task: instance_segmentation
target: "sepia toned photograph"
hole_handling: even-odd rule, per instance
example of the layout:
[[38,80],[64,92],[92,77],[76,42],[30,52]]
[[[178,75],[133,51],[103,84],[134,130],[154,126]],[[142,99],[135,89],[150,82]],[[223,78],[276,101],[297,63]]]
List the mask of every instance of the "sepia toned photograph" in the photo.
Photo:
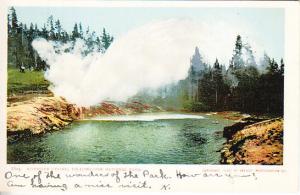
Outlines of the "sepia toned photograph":
[[7,13],[7,164],[191,164],[214,165],[223,164],[270,165],[283,165],[284,109],[284,69],[285,65],[284,46],[284,8],[217,8],[127,7],[123,8],[115,7],[77,7],[9,6]]

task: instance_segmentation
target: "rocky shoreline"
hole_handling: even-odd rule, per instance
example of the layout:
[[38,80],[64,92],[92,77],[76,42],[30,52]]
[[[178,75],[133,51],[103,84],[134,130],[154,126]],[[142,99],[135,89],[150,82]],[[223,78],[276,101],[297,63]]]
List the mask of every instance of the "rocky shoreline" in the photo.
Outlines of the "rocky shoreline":
[[69,124],[74,120],[81,118],[81,109],[75,105],[68,103],[65,99],[58,97],[37,97],[30,100],[23,101],[9,104],[7,108],[7,132],[8,142],[13,142],[19,139],[30,136],[38,135],[54,130],[58,130]]
[[68,103],[64,98],[58,97],[36,97],[29,100],[12,103],[9,103],[7,109],[7,132],[8,142],[11,143],[23,138],[39,135],[55,130],[59,130],[68,125],[75,120],[92,117],[100,115],[121,115],[148,112],[154,112],[163,111],[158,107],[136,102],[122,103],[108,102],[104,102],[96,106],[88,108],[83,107],[79,107],[74,104]]
[[275,118],[266,120],[265,118],[248,117],[233,125],[228,127],[224,127],[223,136],[228,139],[221,151],[221,164],[252,164],[283,165],[283,118]]
[[[163,111],[160,107],[154,106],[137,102],[104,102],[98,105],[89,108],[79,107],[74,104],[70,104],[64,99],[60,97],[36,97],[31,99],[23,101],[9,103],[7,109],[7,131],[8,143],[12,143],[24,138],[41,135],[48,132],[62,129],[73,121],[81,119],[104,115],[125,115],[149,112],[159,112]],[[227,140],[221,151],[221,164],[258,164],[279,165],[283,164],[283,118],[268,119],[259,117],[244,116],[237,112],[220,112],[219,115],[230,120],[237,120],[238,122],[231,126],[224,128],[223,135]]]

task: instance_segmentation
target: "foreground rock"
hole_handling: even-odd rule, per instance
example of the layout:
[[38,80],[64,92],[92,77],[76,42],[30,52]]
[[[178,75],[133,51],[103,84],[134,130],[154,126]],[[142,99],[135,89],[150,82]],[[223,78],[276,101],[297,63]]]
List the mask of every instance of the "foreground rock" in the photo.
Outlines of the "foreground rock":
[[88,108],[79,107],[74,104],[68,103],[65,99],[58,97],[36,97],[29,100],[18,102],[8,104],[7,111],[7,128],[8,142],[13,142],[22,138],[30,136],[42,134],[49,131],[61,129],[72,122],[74,120],[101,115],[121,115],[148,112],[152,112],[163,111],[158,107],[152,106],[136,102],[125,103],[105,102],[101,103],[100,105]]
[[232,139],[232,136],[236,133],[241,130],[245,127],[250,125],[264,120],[265,119],[253,117],[245,117],[247,118],[243,118],[236,123],[231,126],[225,127],[224,126],[223,137],[224,137],[228,139]]
[[74,120],[80,118],[81,114],[81,109],[75,105],[68,102],[62,98],[58,97],[38,97],[30,100],[11,104],[7,109],[7,132],[8,136],[14,137],[24,135],[34,135],[44,133],[51,130],[57,130],[67,125]]
[[[283,164],[283,118],[276,118],[274,119],[266,120],[252,124],[243,126],[240,122],[238,125],[232,126],[234,128],[229,133],[225,134],[228,140],[224,146],[221,152],[221,164],[258,164],[279,165]],[[229,130],[230,128],[229,126],[224,132]],[[252,122],[246,122],[243,124],[248,124]]]

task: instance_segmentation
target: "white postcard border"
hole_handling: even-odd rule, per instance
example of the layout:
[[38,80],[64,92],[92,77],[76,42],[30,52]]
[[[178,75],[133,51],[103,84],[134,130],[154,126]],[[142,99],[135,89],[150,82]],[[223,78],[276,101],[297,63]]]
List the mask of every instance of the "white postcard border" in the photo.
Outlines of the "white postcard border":
[[[0,92],[1,103],[0,112],[0,133],[1,141],[0,145],[1,151],[0,161],[1,165],[0,176],[0,191],[20,191],[17,189],[7,189],[7,181],[4,177],[7,171],[22,169],[23,172],[34,172],[37,168],[53,170],[57,169],[61,174],[65,173],[63,169],[82,168],[90,168],[96,170],[100,168],[105,169],[118,169],[149,170],[155,172],[161,169],[167,174],[173,176],[177,169],[187,173],[202,172],[206,170],[218,170],[223,173],[227,171],[240,173],[246,171],[255,172],[257,179],[236,179],[232,180],[228,179],[197,179],[184,181],[175,179],[167,182],[172,184],[170,191],[197,191],[206,192],[210,191],[229,192],[261,191],[284,192],[292,192],[297,190],[299,175],[299,129],[300,125],[299,104],[299,63],[299,50],[299,2],[293,2],[214,2],[178,1],[174,2],[166,1],[161,2],[155,1],[138,2],[132,1],[107,1],[103,2],[99,1],[52,1],[48,0],[40,1],[32,0],[22,1],[12,0],[0,5],[1,20],[0,25],[6,27],[0,31],[1,38],[0,51],[1,66],[0,67]],[[102,164],[98,165],[44,165],[40,164],[30,165],[18,165],[6,164],[6,112],[7,52],[6,14],[8,5],[29,6],[55,6],[112,7],[186,7],[252,7],[285,8],[285,88],[284,141],[284,165],[280,166],[268,166],[264,165],[260,166],[250,165],[106,165]],[[160,187],[165,181],[156,180],[154,181],[149,179],[149,182],[153,182],[153,186],[158,186],[146,191],[161,191]],[[119,189],[99,189],[99,191],[123,191]],[[145,191],[145,189],[130,189],[126,191]],[[68,191],[82,191],[74,188],[68,188]],[[32,192],[32,188],[25,188],[21,191],[27,190]],[[278,170],[278,172],[272,172],[272,170]],[[48,188],[42,191],[49,191]],[[258,173],[257,170],[263,170]]]

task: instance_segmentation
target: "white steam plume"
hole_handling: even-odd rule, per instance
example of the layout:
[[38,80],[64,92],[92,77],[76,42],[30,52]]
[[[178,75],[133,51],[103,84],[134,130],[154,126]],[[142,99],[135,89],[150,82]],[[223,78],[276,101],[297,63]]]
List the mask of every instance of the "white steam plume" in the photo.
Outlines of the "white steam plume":
[[[42,59],[44,59],[50,67],[45,74],[45,78],[52,83],[51,89],[55,95],[64,97],[69,101],[81,106],[89,106],[97,104],[105,100],[123,101],[134,95],[140,90],[146,88],[154,88],[184,79],[187,75],[190,64],[190,58],[193,54],[195,46],[199,46],[201,54],[206,62],[213,62],[217,56],[220,62],[227,64],[232,55],[232,52],[237,34],[241,34],[243,39],[243,33],[234,28],[218,24],[210,25],[203,23],[198,23],[185,19],[172,19],[163,21],[153,22],[132,30],[116,39],[109,48],[104,55],[96,52],[83,57],[81,53],[85,47],[82,41],[77,40],[73,50],[65,53],[64,50],[68,45],[62,45],[42,39],[35,39],[32,44]],[[252,48],[257,51],[258,47],[251,42]]]

